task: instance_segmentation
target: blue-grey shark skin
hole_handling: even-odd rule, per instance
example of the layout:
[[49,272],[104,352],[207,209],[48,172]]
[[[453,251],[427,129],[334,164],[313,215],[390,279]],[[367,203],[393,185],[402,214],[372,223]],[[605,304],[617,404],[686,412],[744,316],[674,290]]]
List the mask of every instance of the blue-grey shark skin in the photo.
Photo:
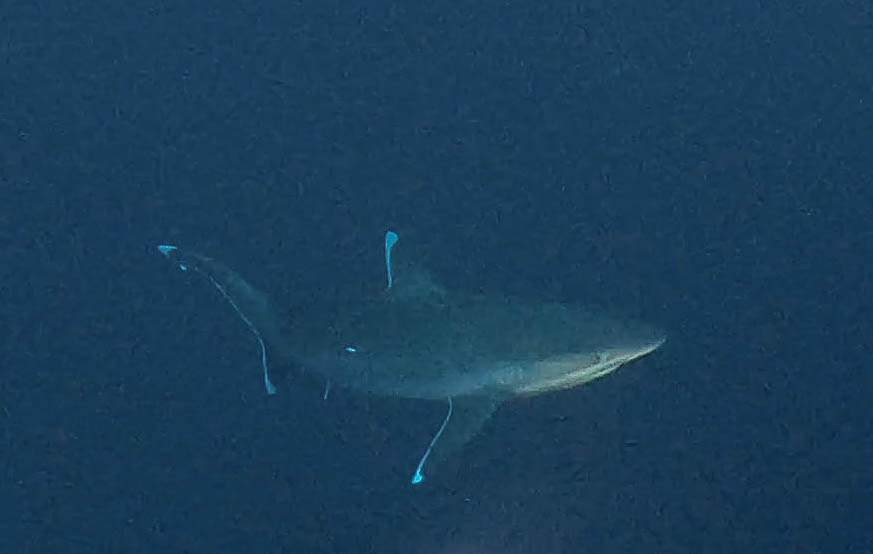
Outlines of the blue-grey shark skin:
[[[430,468],[444,460],[476,433],[499,405],[510,398],[570,388],[592,381],[656,350],[666,339],[661,332],[642,323],[611,317],[576,306],[557,303],[538,303],[510,297],[449,293],[430,279],[424,271],[409,266],[392,277],[390,260],[388,264],[389,288],[369,296],[333,304],[337,309],[305,308],[288,331],[282,333],[278,319],[266,296],[229,268],[207,257],[165,245],[158,249],[183,269],[193,269],[207,277],[249,326],[261,344],[267,392],[272,392],[266,361],[266,350],[291,358],[324,376],[330,383],[377,395],[448,401],[450,412],[419,465],[412,483],[422,481],[421,469],[426,459]],[[392,248],[386,242],[386,259]]]
[[537,304],[515,298],[460,295],[420,298],[406,297],[394,299],[389,291],[379,298],[336,315],[327,325],[313,334],[311,327],[295,338],[297,357],[308,367],[318,368],[336,384],[375,394],[437,400],[472,394],[510,397],[572,387],[612,371],[620,365],[655,350],[665,340],[660,333],[641,324],[603,316],[578,307],[555,303]]

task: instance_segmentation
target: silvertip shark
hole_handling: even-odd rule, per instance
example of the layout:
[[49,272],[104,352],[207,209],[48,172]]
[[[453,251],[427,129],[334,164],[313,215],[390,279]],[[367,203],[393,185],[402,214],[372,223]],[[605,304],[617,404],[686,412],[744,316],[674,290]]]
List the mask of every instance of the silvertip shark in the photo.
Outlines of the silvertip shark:
[[667,339],[661,331],[639,322],[609,316],[577,306],[554,302],[532,302],[512,297],[449,293],[417,265],[396,263],[392,257],[399,235],[390,231],[385,235],[384,250],[387,285],[374,293],[336,302],[333,310],[304,305],[298,312],[301,319],[290,332],[282,329],[279,318],[267,296],[244,280],[239,274],[214,259],[172,245],[159,245],[157,249],[183,271],[194,271],[206,277],[249,328],[259,344],[266,393],[276,394],[268,363],[268,344],[274,356],[290,359],[321,374],[326,379],[325,399],[332,384],[371,394],[447,402],[447,415],[421,457],[411,480],[414,485],[423,482],[425,463],[432,470],[474,437],[499,406],[512,398],[541,394],[584,385],[658,349]]

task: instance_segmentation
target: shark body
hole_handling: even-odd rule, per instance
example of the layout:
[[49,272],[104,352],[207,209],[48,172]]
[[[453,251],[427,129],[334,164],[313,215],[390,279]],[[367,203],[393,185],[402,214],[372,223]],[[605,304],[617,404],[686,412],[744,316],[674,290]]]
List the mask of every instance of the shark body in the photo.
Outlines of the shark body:
[[398,236],[388,232],[385,245],[388,288],[374,295],[336,303],[337,309],[302,308],[300,320],[284,333],[267,297],[232,270],[213,259],[172,246],[157,247],[183,270],[192,269],[204,275],[223,295],[260,341],[265,384],[270,395],[276,390],[271,382],[267,362],[267,344],[282,357],[289,357],[323,375],[330,383],[373,394],[448,402],[448,415],[424,453],[411,482],[422,482],[425,462],[432,468],[466,443],[501,404],[514,397],[540,394],[585,384],[656,350],[666,340],[662,332],[641,323],[607,316],[581,307],[558,303],[536,303],[515,298],[449,293],[417,268],[406,266],[394,276],[391,253]]

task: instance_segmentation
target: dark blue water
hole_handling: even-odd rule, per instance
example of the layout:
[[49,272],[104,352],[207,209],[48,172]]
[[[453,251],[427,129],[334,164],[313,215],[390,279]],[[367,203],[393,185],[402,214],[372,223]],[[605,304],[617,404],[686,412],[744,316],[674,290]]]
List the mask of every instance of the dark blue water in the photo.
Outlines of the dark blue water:
[[[871,321],[873,215],[873,12],[863,3],[744,2],[705,7],[698,2],[537,3],[533,2],[299,2],[247,3],[50,2],[3,7],[0,30],[0,552],[259,553],[868,552],[873,544]],[[390,227],[418,246],[439,280],[450,287],[605,305],[663,326],[670,341],[653,355],[585,388],[507,404],[440,476],[419,490],[406,484],[445,407],[336,390],[325,403],[321,390],[305,383],[272,398],[264,395],[256,341],[209,286],[176,270],[153,249],[157,243],[183,244],[225,261],[281,303],[297,294],[328,296],[383,279],[381,237]]]

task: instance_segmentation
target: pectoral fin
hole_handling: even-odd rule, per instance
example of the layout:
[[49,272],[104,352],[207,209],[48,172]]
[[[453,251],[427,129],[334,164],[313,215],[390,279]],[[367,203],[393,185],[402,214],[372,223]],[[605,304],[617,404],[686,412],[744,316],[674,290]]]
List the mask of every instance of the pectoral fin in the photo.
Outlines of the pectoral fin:
[[501,402],[497,399],[485,396],[461,396],[448,399],[448,411],[442,425],[431,441],[416,470],[411,482],[416,485],[424,480],[422,470],[426,463],[431,468],[440,465],[455,453],[475,435],[494,412]]

